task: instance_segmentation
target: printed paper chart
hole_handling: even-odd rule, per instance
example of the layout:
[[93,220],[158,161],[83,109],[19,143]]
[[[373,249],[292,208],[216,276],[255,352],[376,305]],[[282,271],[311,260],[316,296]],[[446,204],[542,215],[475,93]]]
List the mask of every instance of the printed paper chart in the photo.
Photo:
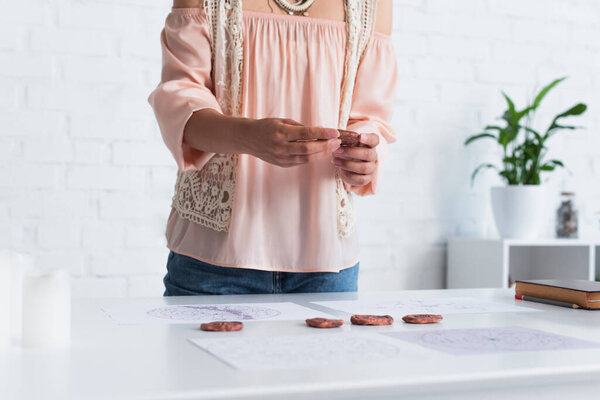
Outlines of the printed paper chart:
[[536,309],[482,300],[474,298],[462,297],[454,298],[413,299],[397,300],[357,300],[335,301],[327,301],[313,302],[316,304],[352,314],[388,314],[393,316],[397,319],[408,314],[437,314],[446,315],[451,314],[474,313],[516,312],[533,311],[538,311]]
[[600,343],[595,343],[533,329],[518,327],[499,327],[495,328],[449,329],[429,331],[410,331],[382,333],[384,335],[410,342],[428,348],[456,355],[466,355],[513,352],[562,350],[596,348],[600,347]]
[[285,320],[302,320],[315,317],[330,317],[326,314],[289,302],[279,303],[258,303],[236,304],[198,304],[150,306],[130,305],[102,307],[103,311],[119,324],[125,325],[140,324],[178,324],[197,323],[215,321],[262,321]]
[[210,339],[188,339],[195,345],[233,367],[242,370],[272,369],[317,367],[331,365],[349,365],[386,362],[398,359],[406,360],[410,358],[414,359],[417,356],[402,349],[390,339],[377,335],[370,335],[345,332],[341,333],[311,334],[246,338],[242,337]]

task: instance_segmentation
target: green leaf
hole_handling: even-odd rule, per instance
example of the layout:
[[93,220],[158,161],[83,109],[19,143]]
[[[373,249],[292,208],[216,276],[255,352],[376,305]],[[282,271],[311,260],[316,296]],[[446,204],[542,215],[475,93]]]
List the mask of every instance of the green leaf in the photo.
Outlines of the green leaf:
[[570,130],[583,129],[583,127],[581,126],[576,126],[564,125],[556,124],[554,129],[561,129]]
[[536,97],[533,103],[517,114],[520,120],[523,116],[528,114],[532,111],[536,111],[539,106],[544,98],[548,93],[551,90],[559,83],[566,79],[566,76],[555,80],[541,90]]
[[532,133],[537,140],[539,145],[542,145],[544,141],[542,136],[535,130],[529,127],[525,127],[525,129],[527,132]]
[[511,98],[503,91],[502,93],[507,103],[509,108],[508,111],[512,114],[514,114],[516,112],[515,105]]
[[465,146],[476,140],[483,138],[491,138],[495,140],[497,139],[495,135],[488,133],[483,133],[475,135],[474,135],[468,138],[465,142]]
[[549,161],[545,163],[540,167],[539,168],[540,171],[554,171],[556,167],[563,167],[564,169],[564,165],[561,161],[557,160],[549,160]]
[[558,79],[557,79],[552,82],[548,85],[542,89],[536,97],[532,105],[534,111],[535,110],[539,107],[539,106],[544,98],[548,93],[551,90],[557,85],[566,79],[568,77],[563,77]]
[[532,107],[528,107],[523,110],[517,113],[516,116],[517,121],[519,121],[526,115],[534,109]]
[[479,165],[474,171],[471,177],[471,184],[472,186],[477,175],[481,170],[485,168],[488,169],[494,169],[498,170],[498,169],[495,165],[487,163],[486,163]]
[[564,167],[564,163],[562,161],[556,160],[551,160],[547,163],[551,163],[556,166]]
[[565,126],[558,124],[558,120],[566,117],[573,116],[578,116],[584,113],[587,109],[587,105],[583,103],[579,103],[566,111],[556,116],[547,130],[545,136],[543,137],[548,138],[553,131],[559,129],[577,129],[577,127]]
[[569,116],[575,116],[583,114],[587,109],[587,105],[583,103],[578,103],[578,104],[572,107],[568,110],[558,115],[555,119],[556,120]]
[[504,129],[503,130],[499,132],[498,141],[498,143],[505,147],[512,141],[515,139],[516,135],[514,131],[515,130]]
[[507,123],[510,127],[517,125],[520,118],[517,115],[515,105],[511,98],[504,92],[502,92],[502,94],[507,102],[508,108],[505,112],[502,117]]
[[504,128],[497,126],[489,125],[485,127],[484,130],[493,130],[500,131],[504,129]]

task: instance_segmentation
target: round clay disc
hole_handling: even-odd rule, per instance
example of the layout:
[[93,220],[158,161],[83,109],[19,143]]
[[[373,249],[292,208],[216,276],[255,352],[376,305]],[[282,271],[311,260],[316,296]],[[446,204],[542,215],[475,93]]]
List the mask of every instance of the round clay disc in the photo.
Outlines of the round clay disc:
[[339,320],[323,318],[313,318],[309,319],[306,319],[306,324],[311,327],[318,328],[335,328],[343,325],[343,320]]
[[355,325],[374,325],[376,326],[389,325],[393,324],[394,320],[390,315],[380,315],[382,316],[374,315],[351,315],[351,323]]
[[200,329],[204,331],[214,331],[223,332],[238,331],[243,328],[243,323],[236,321],[214,321],[216,322],[202,323]]
[[407,323],[416,324],[424,324],[437,323],[443,319],[443,315],[425,314],[415,314],[411,315],[407,315],[401,318]]
[[340,135],[339,137],[341,141],[341,146],[355,147],[359,145],[359,139],[360,135],[356,132],[344,130],[339,129]]

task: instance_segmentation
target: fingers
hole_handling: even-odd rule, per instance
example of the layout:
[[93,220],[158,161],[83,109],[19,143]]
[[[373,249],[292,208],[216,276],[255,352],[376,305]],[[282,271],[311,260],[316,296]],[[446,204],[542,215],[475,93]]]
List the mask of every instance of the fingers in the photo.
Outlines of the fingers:
[[329,139],[327,140],[318,140],[302,142],[291,142],[286,145],[288,154],[295,155],[304,155],[320,153],[324,153],[329,154],[336,150],[340,147],[340,139]]
[[286,138],[288,141],[309,140],[326,140],[339,137],[339,133],[337,129],[317,127],[313,127],[292,125],[287,125],[289,126],[284,126],[283,130]]
[[290,167],[311,162],[329,155],[340,146],[340,139],[331,139],[327,140],[319,140],[303,142],[286,142],[286,144],[277,147],[275,159],[277,165],[284,167]]
[[345,160],[337,158],[333,158],[333,163],[340,168],[345,171],[352,172],[356,174],[367,175],[373,174],[376,168],[376,164],[373,162],[356,161],[350,160]]
[[342,179],[347,183],[354,186],[365,186],[371,182],[377,167],[377,153],[375,148],[379,143],[379,137],[375,134],[361,134],[359,140],[362,146],[356,147],[341,147],[334,151],[332,161],[339,169]]
[[374,148],[366,147],[344,147],[343,146],[335,150],[333,154],[335,158],[338,158],[348,160],[353,160],[373,162],[377,160],[377,153]]
[[372,148],[376,147],[379,143],[379,137],[377,134],[371,133],[362,133],[364,134],[360,134],[359,141],[361,144],[366,146]]
[[280,159],[276,165],[286,168],[291,167],[297,166],[312,162],[324,157],[327,155],[324,153],[314,153],[316,154],[298,155],[291,155]]
[[358,174],[348,171],[341,169],[340,174],[343,180],[347,183],[354,186],[364,186],[368,184],[372,181],[372,175],[366,175]]

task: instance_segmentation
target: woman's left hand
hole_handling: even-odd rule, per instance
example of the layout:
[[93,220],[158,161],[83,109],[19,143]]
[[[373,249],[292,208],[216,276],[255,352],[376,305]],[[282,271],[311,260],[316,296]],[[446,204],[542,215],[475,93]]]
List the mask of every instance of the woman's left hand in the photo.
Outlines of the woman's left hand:
[[340,175],[343,181],[354,186],[365,186],[371,182],[377,167],[377,153],[375,148],[379,143],[379,135],[371,133],[362,133],[359,138],[360,144],[358,147],[347,147],[343,146],[334,151],[332,161],[334,165],[340,168]]

